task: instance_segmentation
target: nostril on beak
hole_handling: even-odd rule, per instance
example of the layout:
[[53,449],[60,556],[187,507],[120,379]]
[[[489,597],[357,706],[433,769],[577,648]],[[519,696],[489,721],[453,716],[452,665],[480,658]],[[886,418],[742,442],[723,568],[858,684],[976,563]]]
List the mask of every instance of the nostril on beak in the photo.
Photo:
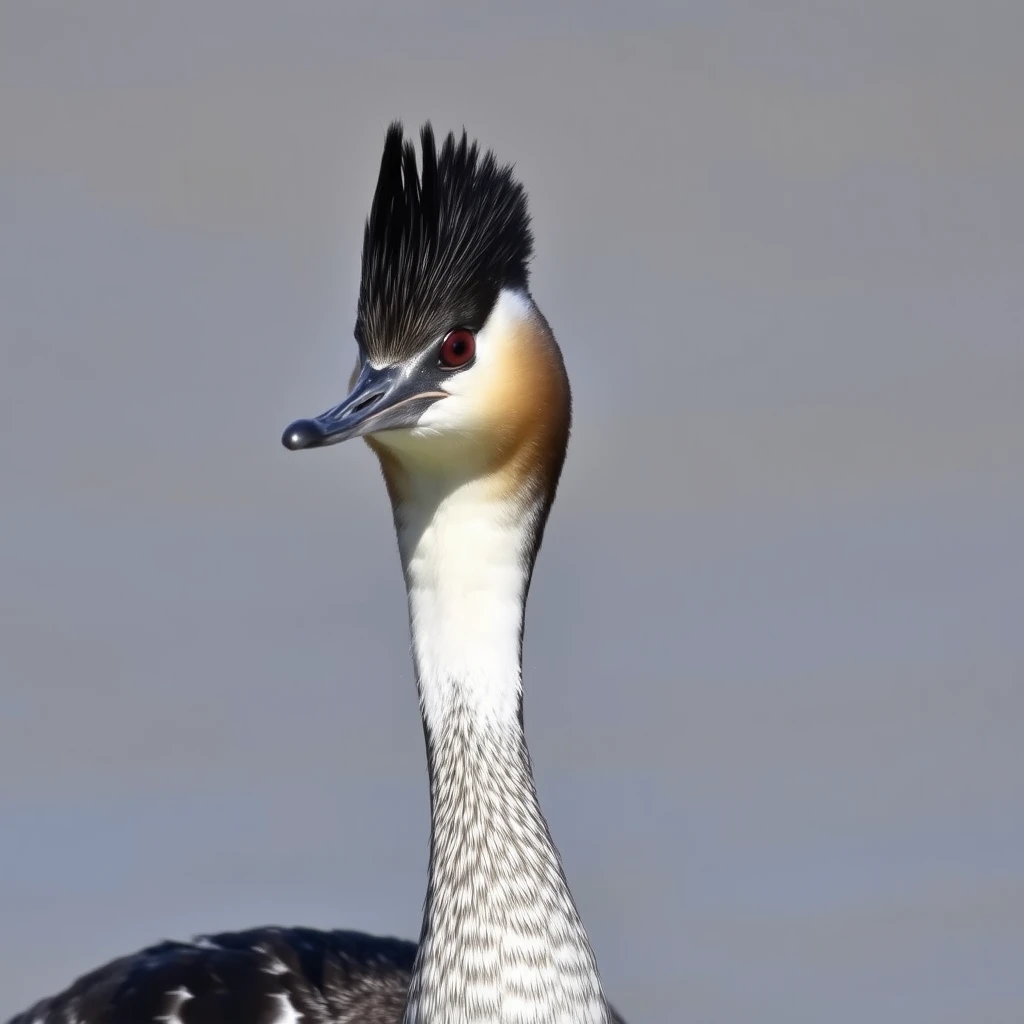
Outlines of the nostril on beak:
[[385,392],[382,390],[365,397],[355,405],[348,411],[349,415],[361,412],[380,399]]

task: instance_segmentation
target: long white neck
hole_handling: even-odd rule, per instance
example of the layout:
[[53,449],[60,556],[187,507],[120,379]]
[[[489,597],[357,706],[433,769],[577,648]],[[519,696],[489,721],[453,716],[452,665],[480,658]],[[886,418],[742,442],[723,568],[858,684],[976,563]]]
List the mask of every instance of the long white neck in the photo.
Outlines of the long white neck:
[[525,599],[540,508],[523,499],[495,497],[484,481],[453,483],[436,479],[413,481],[394,510],[407,586],[418,685],[428,745],[432,814],[429,886],[420,945],[404,1024],[603,1024],[610,1020],[593,953],[569,891],[537,799],[521,719],[521,642]]

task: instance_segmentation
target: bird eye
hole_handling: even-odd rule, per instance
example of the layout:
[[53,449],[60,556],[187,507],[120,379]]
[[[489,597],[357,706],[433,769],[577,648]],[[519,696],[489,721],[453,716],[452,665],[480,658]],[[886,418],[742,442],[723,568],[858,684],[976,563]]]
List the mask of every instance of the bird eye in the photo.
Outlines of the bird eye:
[[448,333],[440,347],[439,354],[439,365],[448,368],[459,368],[469,363],[475,355],[475,337],[471,331],[464,329],[458,329]]

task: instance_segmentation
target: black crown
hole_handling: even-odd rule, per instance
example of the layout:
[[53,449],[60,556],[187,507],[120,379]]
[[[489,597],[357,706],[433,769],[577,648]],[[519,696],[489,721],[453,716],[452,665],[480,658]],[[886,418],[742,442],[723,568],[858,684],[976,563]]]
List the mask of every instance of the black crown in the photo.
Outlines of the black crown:
[[388,363],[407,358],[457,326],[478,330],[486,320],[502,288],[528,288],[528,265],[533,249],[525,189],[514,177],[511,166],[500,166],[492,152],[481,153],[463,132],[460,141],[450,132],[438,154],[429,122],[421,130],[422,167],[418,170],[413,141],[403,139],[403,127],[396,121],[388,130],[375,195],[365,229],[356,337],[374,363]]

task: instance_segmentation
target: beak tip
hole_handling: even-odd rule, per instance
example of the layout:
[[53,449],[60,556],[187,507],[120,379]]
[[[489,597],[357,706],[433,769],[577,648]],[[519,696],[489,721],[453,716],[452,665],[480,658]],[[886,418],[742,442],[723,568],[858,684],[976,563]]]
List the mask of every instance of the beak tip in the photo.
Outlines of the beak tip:
[[313,447],[323,440],[323,429],[313,420],[304,419],[295,421],[287,427],[282,436],[282,443],[287,449],[295,451]]

